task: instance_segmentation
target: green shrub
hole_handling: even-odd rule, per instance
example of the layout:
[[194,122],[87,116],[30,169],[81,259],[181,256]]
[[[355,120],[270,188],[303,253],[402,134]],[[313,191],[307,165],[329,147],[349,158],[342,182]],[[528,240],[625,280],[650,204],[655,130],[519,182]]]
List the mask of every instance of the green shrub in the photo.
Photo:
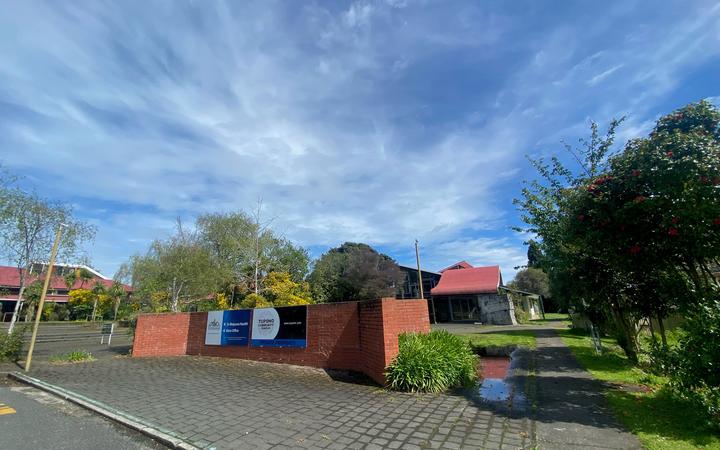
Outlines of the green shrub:
[[513,302],[514,309],[514,313],[516,320],[519,324],[524,324],[529,323],[530,319],[530,314],[524,307],[521,296],[517,295],[510,294],[509,296]]
[[74,363],[88,361],[92,361],[95,359],[89,351],[85,350],[76,350],[71,352],[59,355],[55,355],[50,358],[50,362],[55,363]]
[[385,374],[390,388],[396,390],[414,392],[441,392],[453,387],[472,383],[477,377],[477,366],[478,358],[472,351],[469,345],[463,339],[444,330],[437,330],[427,334],[407,333],[399,336],[399,353],[387,369]]
[[670,379],[670,386],[682,397],[695,402],[697,406],[707,413],[713,426],[720,428],[720,302],[717,298],[707,304],[699,305],[686,319],[679,337],[677,345],[663,352],[664,348],[653,348],[651,359],[656,367],[666,374]]
[[240,304],[242,308],[249,308],[247,309],[256,308],[260,308],[271,307],[272,305],[266,298],[258,294],[250,293],[242,300]]
[[22,350],[24,342],[24,335],[27,327],[16,326],[13,332],[10,334],[5,333],[4,331],[0,332],[0,361],[9,361],[14,362],[19,360]]

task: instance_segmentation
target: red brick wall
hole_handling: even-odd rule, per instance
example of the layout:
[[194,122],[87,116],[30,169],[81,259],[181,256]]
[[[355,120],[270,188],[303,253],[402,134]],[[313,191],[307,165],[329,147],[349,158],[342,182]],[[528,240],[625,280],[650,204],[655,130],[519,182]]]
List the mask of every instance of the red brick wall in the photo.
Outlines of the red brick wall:
[[204,346],[207,313],[152,314],[139,316],[133,349],[133,356],[159,356],[190,355],[229,357],[363,372],[382,385],[385,381],[383,371],[398,352],[398,334],[408,331],[419,331],[428,332],[430,327],[426,300],[399,300],[385,298],[380,300],[314,305],[308,305],[307,348],[288,348],[237,346]]
[[192,355],[228,357],[328,368],[354,370],[354,365],[359,353],[358,338],[358,304],[354,302],[316,305],[308,305],[307,338],[307,348],[288,348],[237,346],[204,346],[207,315],[206,313],[190,313],[190,333],[188,337],[187,354]]
[[177,356],[186,354],[190,321],[190,314],[146,314],[138,316],[132,354],[134,357],[149,356]]

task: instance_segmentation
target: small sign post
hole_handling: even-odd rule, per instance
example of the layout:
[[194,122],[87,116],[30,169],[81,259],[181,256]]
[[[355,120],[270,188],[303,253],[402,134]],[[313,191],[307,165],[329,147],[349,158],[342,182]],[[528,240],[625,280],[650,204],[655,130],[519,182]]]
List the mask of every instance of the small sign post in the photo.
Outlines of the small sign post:
[[114,329],[114,323],[107,323],[102,325],[101,332],[101,344],[105,343],[104,342],[104,337],[108,335],[108,341],[107,345],[110,346],[112,336]]

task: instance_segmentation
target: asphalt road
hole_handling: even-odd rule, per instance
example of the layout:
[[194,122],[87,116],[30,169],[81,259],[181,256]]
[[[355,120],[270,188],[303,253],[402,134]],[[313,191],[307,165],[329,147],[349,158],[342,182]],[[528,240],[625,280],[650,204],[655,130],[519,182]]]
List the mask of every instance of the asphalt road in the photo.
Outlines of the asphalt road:
[[150,449],[165,449],[166,447],[134,431],[116,424],[57,397],[34,388],[14,383],[3,379],[0,383],[0,449],[69,449],[125,449],[129,450]]

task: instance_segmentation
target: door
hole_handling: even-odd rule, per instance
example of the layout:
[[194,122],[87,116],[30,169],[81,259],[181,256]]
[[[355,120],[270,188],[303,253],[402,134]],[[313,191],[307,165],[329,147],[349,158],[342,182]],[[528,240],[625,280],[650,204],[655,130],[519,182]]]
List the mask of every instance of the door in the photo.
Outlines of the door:
[[479,320],[479,310],[477,306],[477,299],[473,296],[464,296],[462,297],[455,297],[451,298],[451,304],[452,320],[457,321]]

